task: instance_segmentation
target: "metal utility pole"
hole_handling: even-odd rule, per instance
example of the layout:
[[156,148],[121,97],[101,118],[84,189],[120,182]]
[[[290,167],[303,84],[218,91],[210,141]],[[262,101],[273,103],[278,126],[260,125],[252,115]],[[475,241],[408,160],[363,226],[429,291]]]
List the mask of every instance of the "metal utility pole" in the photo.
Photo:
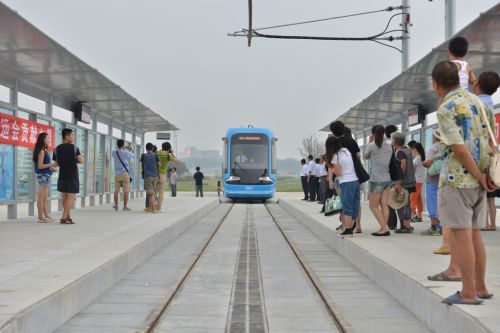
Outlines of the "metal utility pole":
[[410,31],[410,19],[409,4],[409,0],[402,0],[403,11],[402,20],[401,26],[403,31],[402,34],[403,37],[402,42],[402,71],[405,71],[409,66],[409,53],[410,49],[409,45]]
[[455,32],[455,15],[456,9],[455,0],[445,0],[445,39],[449,39]]

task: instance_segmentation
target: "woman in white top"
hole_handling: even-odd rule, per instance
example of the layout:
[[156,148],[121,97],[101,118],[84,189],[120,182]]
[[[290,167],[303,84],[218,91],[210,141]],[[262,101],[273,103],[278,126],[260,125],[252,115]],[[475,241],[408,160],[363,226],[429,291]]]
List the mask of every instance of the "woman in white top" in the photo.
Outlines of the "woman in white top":
[[[330,164],[328,169],[329,175],[328,179],[333,179],[333,172],[337,177],[340,184],[341,192],[340,194],[342,206],[342,221],[343,229],[338,236],[353,236],[354,226],[354,222],[359,213],[360,203],[360,185],[355,171],[353,157],[349,150],[342,147],[339,139],[331,135],[326,141],[325,146],[326,150],[325,157],[326,161]],[[333,188],[333,183],[330,183],[330,188]]]
[[410,194],[411,210],[412,217],[411,220],[413,222],[422,222],[423,201],[422,196],[422,188],[425,181],[426,175],[425,168],[423,165],[423,161],[425,161],[425,152],[422,144],[417,142],[411,147],[412,151],[414,170],[415,174],[416,186],[416,191]]

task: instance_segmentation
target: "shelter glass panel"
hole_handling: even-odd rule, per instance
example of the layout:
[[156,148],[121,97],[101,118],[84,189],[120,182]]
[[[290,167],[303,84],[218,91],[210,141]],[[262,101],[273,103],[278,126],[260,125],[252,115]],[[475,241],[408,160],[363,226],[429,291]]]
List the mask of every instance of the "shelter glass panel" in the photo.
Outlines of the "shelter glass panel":
[[52,117],[66,122],[71,123],[73,119],[73,114],[72,112],[57,106],[53,105],[52,108]]
[[121,130],[116,128],[112,128],[112,136],[118,139],[120,139],[122,136],[122,132]]
[[425,128],[424,139],[424,149],[428,154],[428,152],[431,147],[433,143],[433,139],[432,132],[434,128],[435,127],[430,127],[426,129]]
[[96,151],[95,155],[96,161],[95,167],[96,179],[96,185],[95,189],[96,189],[95,193],[103,193],[104,191],[103,181],[104,179],[104,157],[102,153],[102,137],[101,135],[97,135],[95,144],[96,148],[95,151]]
[[[137,164],[136,164],[137,159],[135,157],[131,157],[129,161],[129,174],[132,179],[130,186],[131,191],[135,190],[136,186],[135,185],[135,179]],[[126,144],[134,149],[135,147],[136,146],[129,143]],[[135,153],[135,148],[134,151]]]
[[[58,175],[59,173],[57,168],[56,170],[53,174],[51,180],[51,198],[56,199],[60,197],[60,193],[57,191],[57,187]],[[55,144],[56,146],[62,143],[62,138],[61,134],[62,130],[64,127],[62,123],[55,121],[54,120],[53,125],[55,134]]]
[[10,90],[8,87],[1,85],[0,86],[0,101],[5,101],[3,102],[9,103],[10,99]]
[[111,141],[105,136],[104,135],[103,139],[105,143],[104,146],[105,151],[104,158],[104,190],[105,194],[110,192],[111,180]]
[[[86,151],[85,142],[85,132],[83,129],[77,128],[75,132],[75,143],[79,149],[82,156],[85,156],[85,149]],[[84,181],[85,183],[85,166],[88,162],[84,160],[85,163],[83,165],[79,165],[78,168],[80,186],[79,187],[79,196],[84,196],[85,194],[84,190],[85,190]]]
[[144,151],[142,147],[138,145],[137,147],[136,154],[136,162],[137,168],[136,172],[138,181],[138,186],[139,190],[144,188],[144,181],[142,177],[142,167],[140,163],[140,158]]
[[[115,167],[115,163],[114,158],[111,157],[111,154],[110,156],[111,172],[110,179],[111,191],[114,191],[115,181],[114,177],[115,171],[114,173]],[[117,139],[113,138],[111,138],[111,151],[115,150],[117,145]]]
[[[16,160],[16,165],[17,177],[15,178],[17,191],[16,198],[17,199],[27,200],[30,196],[30,184],[34,184],[34,177],[32,157],[32,149],[18,146],[14,149],[17,149]],[[29,120],[30,114],[22,111],[18,111],[17,117]]]
[[43,101],[36,98],[19,92],[18,95],[18,105],[21,107],[38,113],[45,114],[46,110],[46,103]]
[[87,193],[95,193],[95,138],[95,134],[88,133],[87,156],[87,160],[84,165],[86,166],[87,176],[86,185]]
[[109,132],[109,126],[106,124],[99,122],[97,122],[96,127],[97,132],[103,134],[107,135]]

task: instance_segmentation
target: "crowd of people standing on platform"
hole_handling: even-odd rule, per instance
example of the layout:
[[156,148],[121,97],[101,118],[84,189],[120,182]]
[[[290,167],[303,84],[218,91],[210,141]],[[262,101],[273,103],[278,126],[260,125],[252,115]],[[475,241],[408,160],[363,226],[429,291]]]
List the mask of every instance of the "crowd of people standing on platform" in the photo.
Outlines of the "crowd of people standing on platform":
[[[84,160],[79,148],[74,144],[75,135],[72,129],[66,128],[61,131],[62,143],[55,148],[51,157],[49,149],[51,139],[47,133],[39,133],[33,152],[33,165],[37,180],[37,199],[38,223],[50,223],[54,221],[48,210],[49,189],[52,183],[52,175],[54,171],[59,171],[57,183],[57,189],[61,194],[63,212],[60,220],[60,224],[74,224],[75,222],[71,217],[71,210],[80,187],[78,164],[83,164]],[[144,191],[146,192],[145,211],[156,214],[161,212],[164,202],[165,192],[169,185],[172,197],[177,197],[177,185],[179,178],[176,167],[172,167],[171,163],[176,161],[170,142],[164,142],[160,151],[151,143],[145,144],[146,152],[141,155],[140,160],[142,177],[144,181]],[[128,205],[129,201],[130,186],[133,180],[130,170],[130,162],[136,158],[133,146],[127,146],[124,140],[118,139],[116,145],[116,150],[112,151],[111,155],[114,160],[114,184],[113,207],[115,211],[119,211],[119,203],[120,191],[123,191],[123,211],[131,211]],[[198,166],[193,177],[197,197],[203,197],[203,182],[204,176]]]
[[[455,36],[449,43],[449,60],[437,63],[431,72],[433,87],[439,99],[437,111],[438,127],[432,131],[433,143],[426,155],[423,144],[415,141],[406,142],[406,133],[401,133],[395,125],[374,125],[362,158],[370,161],[369,180],[365,179],[359,165],[361,157],[357,142],[350,137],[348,130],[341,121],[332,122],[330,128],[332,132],[325,142],[324,163],[319,165],[318,170],[312,156],[308,157],[308,162],[302,160],[301,178],[304,191],[304,200],[315,201],[318,193],[320,202],[329,199],[320,188],[318,177],[327,170],[326,181],[329,189],[337,189],[331,195],[339,194],[342,204],[339,236],[352,236],[354,231],[359,226],[360,183],[368,180],[369,207],[379,225],[379,229],[371,235],[378,236],[389,236],[392,230],[401,234],[413,233],[412,222],[422,222],[424,186],[430,225],[421,235],[443,236],[442,246],[435,250],[434,254],[451,254],[450,263],[447,269],[427,278],[433,281],[462,281],[462,290],[444,299],[447,304],[478,304],[494,296],[488,292],[485,280],[486,252],[480,231],[496,231],[496,215],[495,198],[500,196],[499,184],[494,184],[491,177],[490,158],[499,151],[494,142],[496,138],[492,96],[500,86],[500,77],[496,72],[486,71],[476,76],[465,59],[468,47],[467,39]],[[396,214],[400,221],[398,229]]]

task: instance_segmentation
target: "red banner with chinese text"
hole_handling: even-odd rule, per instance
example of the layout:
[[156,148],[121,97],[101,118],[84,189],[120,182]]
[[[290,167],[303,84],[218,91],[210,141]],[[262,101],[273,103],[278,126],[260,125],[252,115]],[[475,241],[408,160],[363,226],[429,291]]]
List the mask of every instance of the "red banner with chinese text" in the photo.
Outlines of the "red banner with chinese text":
[[53,150],[55,145],[54,136],[54,127],[37,123],[24,119],[4,114],[0,114],[0,144],[8,144],[17,146],[21,146],[29,148],[34,148],[39,133],[46,132],[49,137],[49,150]]

